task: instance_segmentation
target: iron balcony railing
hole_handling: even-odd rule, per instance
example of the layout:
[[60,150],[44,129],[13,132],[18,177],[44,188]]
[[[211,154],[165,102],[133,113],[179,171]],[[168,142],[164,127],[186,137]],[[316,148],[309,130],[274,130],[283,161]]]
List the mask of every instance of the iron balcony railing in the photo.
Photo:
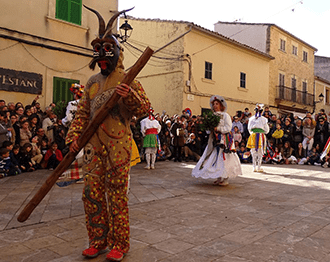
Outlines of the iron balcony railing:
[[277,91],[276,98],[277,100],[281,100],[290,101],[296,103],[313,106],[314,104],[314,95],[309,93],[306,92],[308,91],[301,91],[294,88],[290,88],[285,86],[277,86]]

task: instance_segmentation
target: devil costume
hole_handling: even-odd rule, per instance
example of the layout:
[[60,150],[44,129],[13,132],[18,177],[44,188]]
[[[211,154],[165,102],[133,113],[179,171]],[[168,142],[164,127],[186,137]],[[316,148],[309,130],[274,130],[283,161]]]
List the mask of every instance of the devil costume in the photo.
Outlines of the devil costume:
[[[233,138],[231,131],[232,127],[232,122],[228,113],[226,113],[227,107],[226,101],[222,96],[215,95],[210,98],[210,104],[211,108],[214,112],[214,114],[219,116],[220,120],[215,132],[210,134],[207,146],[202,156],[191,173],[193,177],[207,179],[217,179],[213,184],[228,185],[228,178],[234,178],[242,174],[240,161],[237,154],[235,152],[235,148]],[[215,112],[213,106],[215,100],[219,101],[223,106],[225,110]]]
[[[120,261],[129,249],[129,222],[127,189],[130,166],[132,145],[132,136],[130,128],[130,121],[133,115],[140,117],[148,112],[150,104],[142,87],[137,81],[132,81],[127,97],[122,96],[115,107],[111,111],[84,148],[84,182],[83,199],[86,217],[86,223],[89,239],[89,248],[83,251],[83,255],[90,258],[98,256],[107,246],[111,250],[106,259]],[[68,144],[76,141],[93,117],[104,103],[114,92],[124,77],[123,54],[118,42],[111,31],[113,23],[121,13],[127,12],[128,10],[117,12],[109,21],[106,28],[103,18],[96,10],[85,7],[97,15],[100,24],[99,37],[92,41],[93,51],[93,59],[89,66],[93,70],[97,62],[102,72],[94,75],[88,80],[82,97],[79,102],[77,112],[68,132],[66,140]]]
[[262,116],[263,104],[257,104],[255,110],[256,111],[255,115],[249,118],[248,126],[248,130],[250,134],[247,145],[247,147],[251,149],[252,158],[253,162],[253,168],[254,172],[264,172],[261,168],[262,160],[264,153],[265,155],[267,145],[266,134],[268,134],[269,130],[268,122],[266,118]]

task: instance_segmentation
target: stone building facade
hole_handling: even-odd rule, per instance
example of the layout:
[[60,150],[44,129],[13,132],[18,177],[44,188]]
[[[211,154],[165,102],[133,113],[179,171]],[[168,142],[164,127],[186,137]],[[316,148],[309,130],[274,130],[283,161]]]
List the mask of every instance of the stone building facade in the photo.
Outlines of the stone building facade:
[[101,0],[97,1],[87,0],[60,0],[26,1],[12,0],[10,1],[3,1],[0,10],[0,97],[7,102],[21,102],[25,105],[30,104],[37,94],[42,108],[53,102],[64,100],[70,100],[70,92],[68,88],[75,82],[85,85],[87,80],[94,72],[89,69],[88,65],[92,57],[92,49],[90,43],[98,32],[98,21],[97,16],[81,6],[84,4],[100,12],[106,22],[113,16],[108,10],[118,10],[118,1]]
[[290,112],[295,113],[304,113],[308,111],[313,112],[315,98],[314,81],[314,54],[317,49],[283,29],[274,24],[229,23],[219,21],[215,26],[215,31],[243,43],[251,46],[265,52],[275,58],[270,62],[269,79],[269,106],[275,111],[286,113]]
[[189,22],[143,19],[128,17],[128,22],[133,28],[132,35],[124,45],[125,51],[125,67],[129,68],[137,59],[148,45],[155,50],[168,43],[172,43],[154,55],[138,77],[142,83],[156,112],[162,113],[164,109],[169,115],[181,114],[182,110],[189,108],[193,115],[200,115],[204,111],[210,108],[209,101],[211,95],[217,94],[222,96],[227,100],[229,114],[233,116],[237,110],[243,111],[247,106],[252,112],[257,102],[268,103],[269,81],[269,63],[274,58],[265,53]]

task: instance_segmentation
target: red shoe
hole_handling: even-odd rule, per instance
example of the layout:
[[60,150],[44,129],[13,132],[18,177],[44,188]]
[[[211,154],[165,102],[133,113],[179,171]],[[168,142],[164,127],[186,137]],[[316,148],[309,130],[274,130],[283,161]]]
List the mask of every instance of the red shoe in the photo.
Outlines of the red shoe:
[[121,261],[123,259],[124,255],[125,254],[117,249],[113,249],[107,254],[106,258],[111,261]]
[[88,258],[94,258],[101,254],[105,252],[105,248],[99,249],[96,248],[92,246],[87,249],[85,249],[82,253],[82,255]]

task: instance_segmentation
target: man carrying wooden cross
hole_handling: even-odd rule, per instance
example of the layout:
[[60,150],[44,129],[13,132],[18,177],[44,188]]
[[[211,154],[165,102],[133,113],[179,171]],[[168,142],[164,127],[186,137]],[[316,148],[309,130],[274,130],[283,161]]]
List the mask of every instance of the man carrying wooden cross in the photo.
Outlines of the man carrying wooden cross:
[[99,20],[99,36],[92,41],[94,59],[90,62],[90,68],[94,69],[97,63],[102,72],[92,76],[88,81],[82,97],[79,102],[77,112],[68,132],[66,143],[70,145],[70,152],[79,151],[77,140],[87,126],[89,122],[108,98],[115,92],[121,97],[116,105],[108,112],[108,116],[100,125],[92,137],[84,148],[84,182],[83,199],[86,217],[86,223],[89,239],[89,248],[83,251],[83,255],[90,258],[96,257],[107,248],[111,250],[106,259],[113,261],[121,261],[123,257],[129,250],[129,226],[127,188],[132,146],[132,136],[130,128],[130,121],[133,115],[139,117],[147,113],[150,107],[150,103],[142,87],[137,81],[133,81],[130,86],[121,83],[125,75],[123,64],[123,52],[116,38],[111,31],[113,23],[121,13],[128,11],[117,12],[109,21],[106,27],[102,17],[96,10],[85,7],[96,14]]

